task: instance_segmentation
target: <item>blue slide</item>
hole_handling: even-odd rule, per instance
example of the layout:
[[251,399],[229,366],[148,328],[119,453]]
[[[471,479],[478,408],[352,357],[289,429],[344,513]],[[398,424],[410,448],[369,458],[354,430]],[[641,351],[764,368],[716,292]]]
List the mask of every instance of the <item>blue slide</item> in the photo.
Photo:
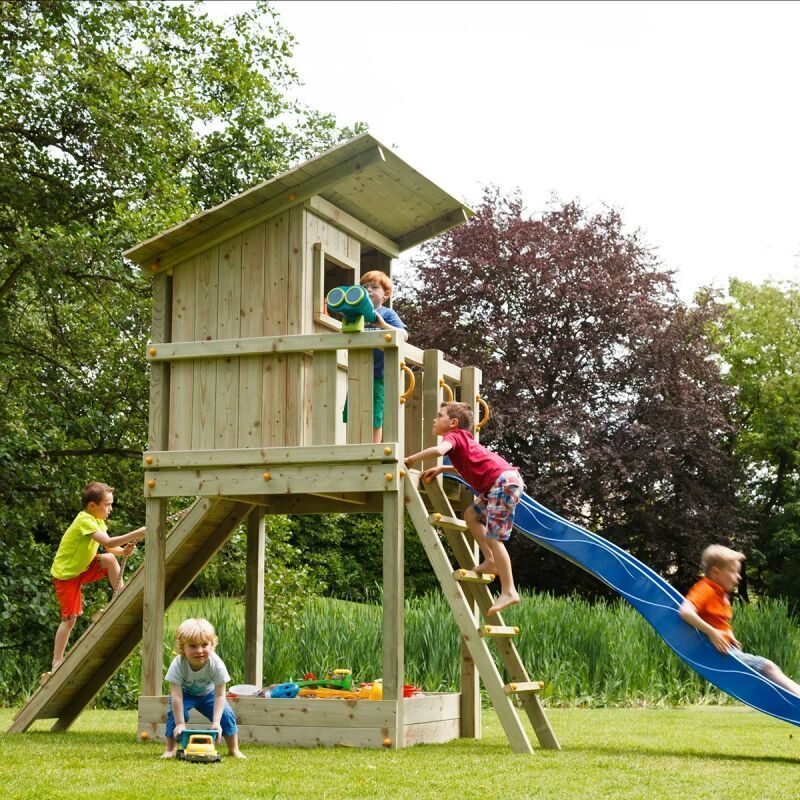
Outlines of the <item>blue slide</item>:
[[[753,708],[795,725],[800,725],[800,697],[778,686],[740,661],[733,649],[729,655],[722,654],[713,647],[707,637],[682,621],[677,612],[683,600],[682,595],[656,573],[625,551],[603,538],[567,521],[550,511],[524,493],[515,513],[515,527],[533,541],[575,564],[601,580],[630,603],[650,624],[679,657],[706,679],[727,693]],[[456,476],[445,474],[451,478],[474,490]]]

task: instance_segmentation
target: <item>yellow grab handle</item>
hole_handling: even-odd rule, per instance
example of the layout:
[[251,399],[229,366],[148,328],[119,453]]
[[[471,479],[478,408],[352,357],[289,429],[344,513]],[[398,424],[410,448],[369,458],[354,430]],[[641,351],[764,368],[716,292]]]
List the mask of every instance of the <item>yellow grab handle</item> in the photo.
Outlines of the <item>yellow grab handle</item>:
[[442,377],[439,382],[440,387],[445,390],[446,398],[446,402],[454,402],[454,394],[452,389],[446,382]]
[[479,395],[476,395],[476,401],[479,406],[483,408],[484,412],[484,416],[480,421],[476,422],[475,426],[476,430],[480,430],[488,421],[491,415],[489,407],[485,400]]
[[400,396],[400,403],[404,404],[409,396],[413,393],[415,386],[415,378],[411,369],[402,361],[399,368],[409,376],[409,388]]

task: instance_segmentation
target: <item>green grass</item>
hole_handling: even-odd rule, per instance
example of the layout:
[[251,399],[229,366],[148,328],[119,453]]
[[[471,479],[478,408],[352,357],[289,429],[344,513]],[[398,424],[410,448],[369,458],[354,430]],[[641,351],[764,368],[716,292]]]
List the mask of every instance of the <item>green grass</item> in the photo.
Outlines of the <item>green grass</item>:
[[[147,798],[153,800],[242,798],[341,800],[390,797],[423,800],[450,797],[468,800],[540,798],[550,800],[597,800],[601,798],[717,800],[730,796],[780,800],[797,796],[800,730],[740,706],[719,707],[697,706],[678,709],[551,709],[548,714],[564,748],[561,752],[537,750],[533,756],[512,755],[494,713],[484,712],[484,738],[479,741],[462,740],[443,745],[419,746],[402,751],[369,751],[344,748],[314,749],[280,748],[242,744],[248,761],[224,760],[215,766],[159,761],[160,744],[135,742],[136,714],[128,711],[92,711],[84,713],[66,734],[49,734],[46,722],[37,722],[28,734],[0,736],[2,796],[11,800],[54,800]],[[0,709],[0,728],[7,729],[13,712]]]

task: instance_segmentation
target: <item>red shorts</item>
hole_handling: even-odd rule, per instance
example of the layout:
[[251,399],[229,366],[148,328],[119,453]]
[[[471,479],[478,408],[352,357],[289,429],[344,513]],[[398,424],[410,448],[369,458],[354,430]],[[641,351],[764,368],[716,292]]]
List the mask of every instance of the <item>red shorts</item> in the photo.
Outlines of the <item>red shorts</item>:
[[107,570],[101,566],[99,555],[95,557],[87,569],[82,573],[72,578],[63,580],[52,577],[57,597],[61,610],[62,619],[66,619],[79,616],[82,612],[82,593],[81,588],[83,584],[94,582],[106,576]]

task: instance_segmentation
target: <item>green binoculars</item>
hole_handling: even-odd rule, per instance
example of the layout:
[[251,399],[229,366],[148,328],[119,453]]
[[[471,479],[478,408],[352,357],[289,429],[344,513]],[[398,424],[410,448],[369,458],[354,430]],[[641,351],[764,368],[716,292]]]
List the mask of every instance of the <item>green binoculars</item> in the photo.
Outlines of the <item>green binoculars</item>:
[[370,299],[364,287],[359,285],[337,287],[328,292],[326,299],[326,308],[330,311],[338,313],[343,316],[342,332],[357,332],[363,330],[365,321],[370,323],[375,321],[377,315]]

